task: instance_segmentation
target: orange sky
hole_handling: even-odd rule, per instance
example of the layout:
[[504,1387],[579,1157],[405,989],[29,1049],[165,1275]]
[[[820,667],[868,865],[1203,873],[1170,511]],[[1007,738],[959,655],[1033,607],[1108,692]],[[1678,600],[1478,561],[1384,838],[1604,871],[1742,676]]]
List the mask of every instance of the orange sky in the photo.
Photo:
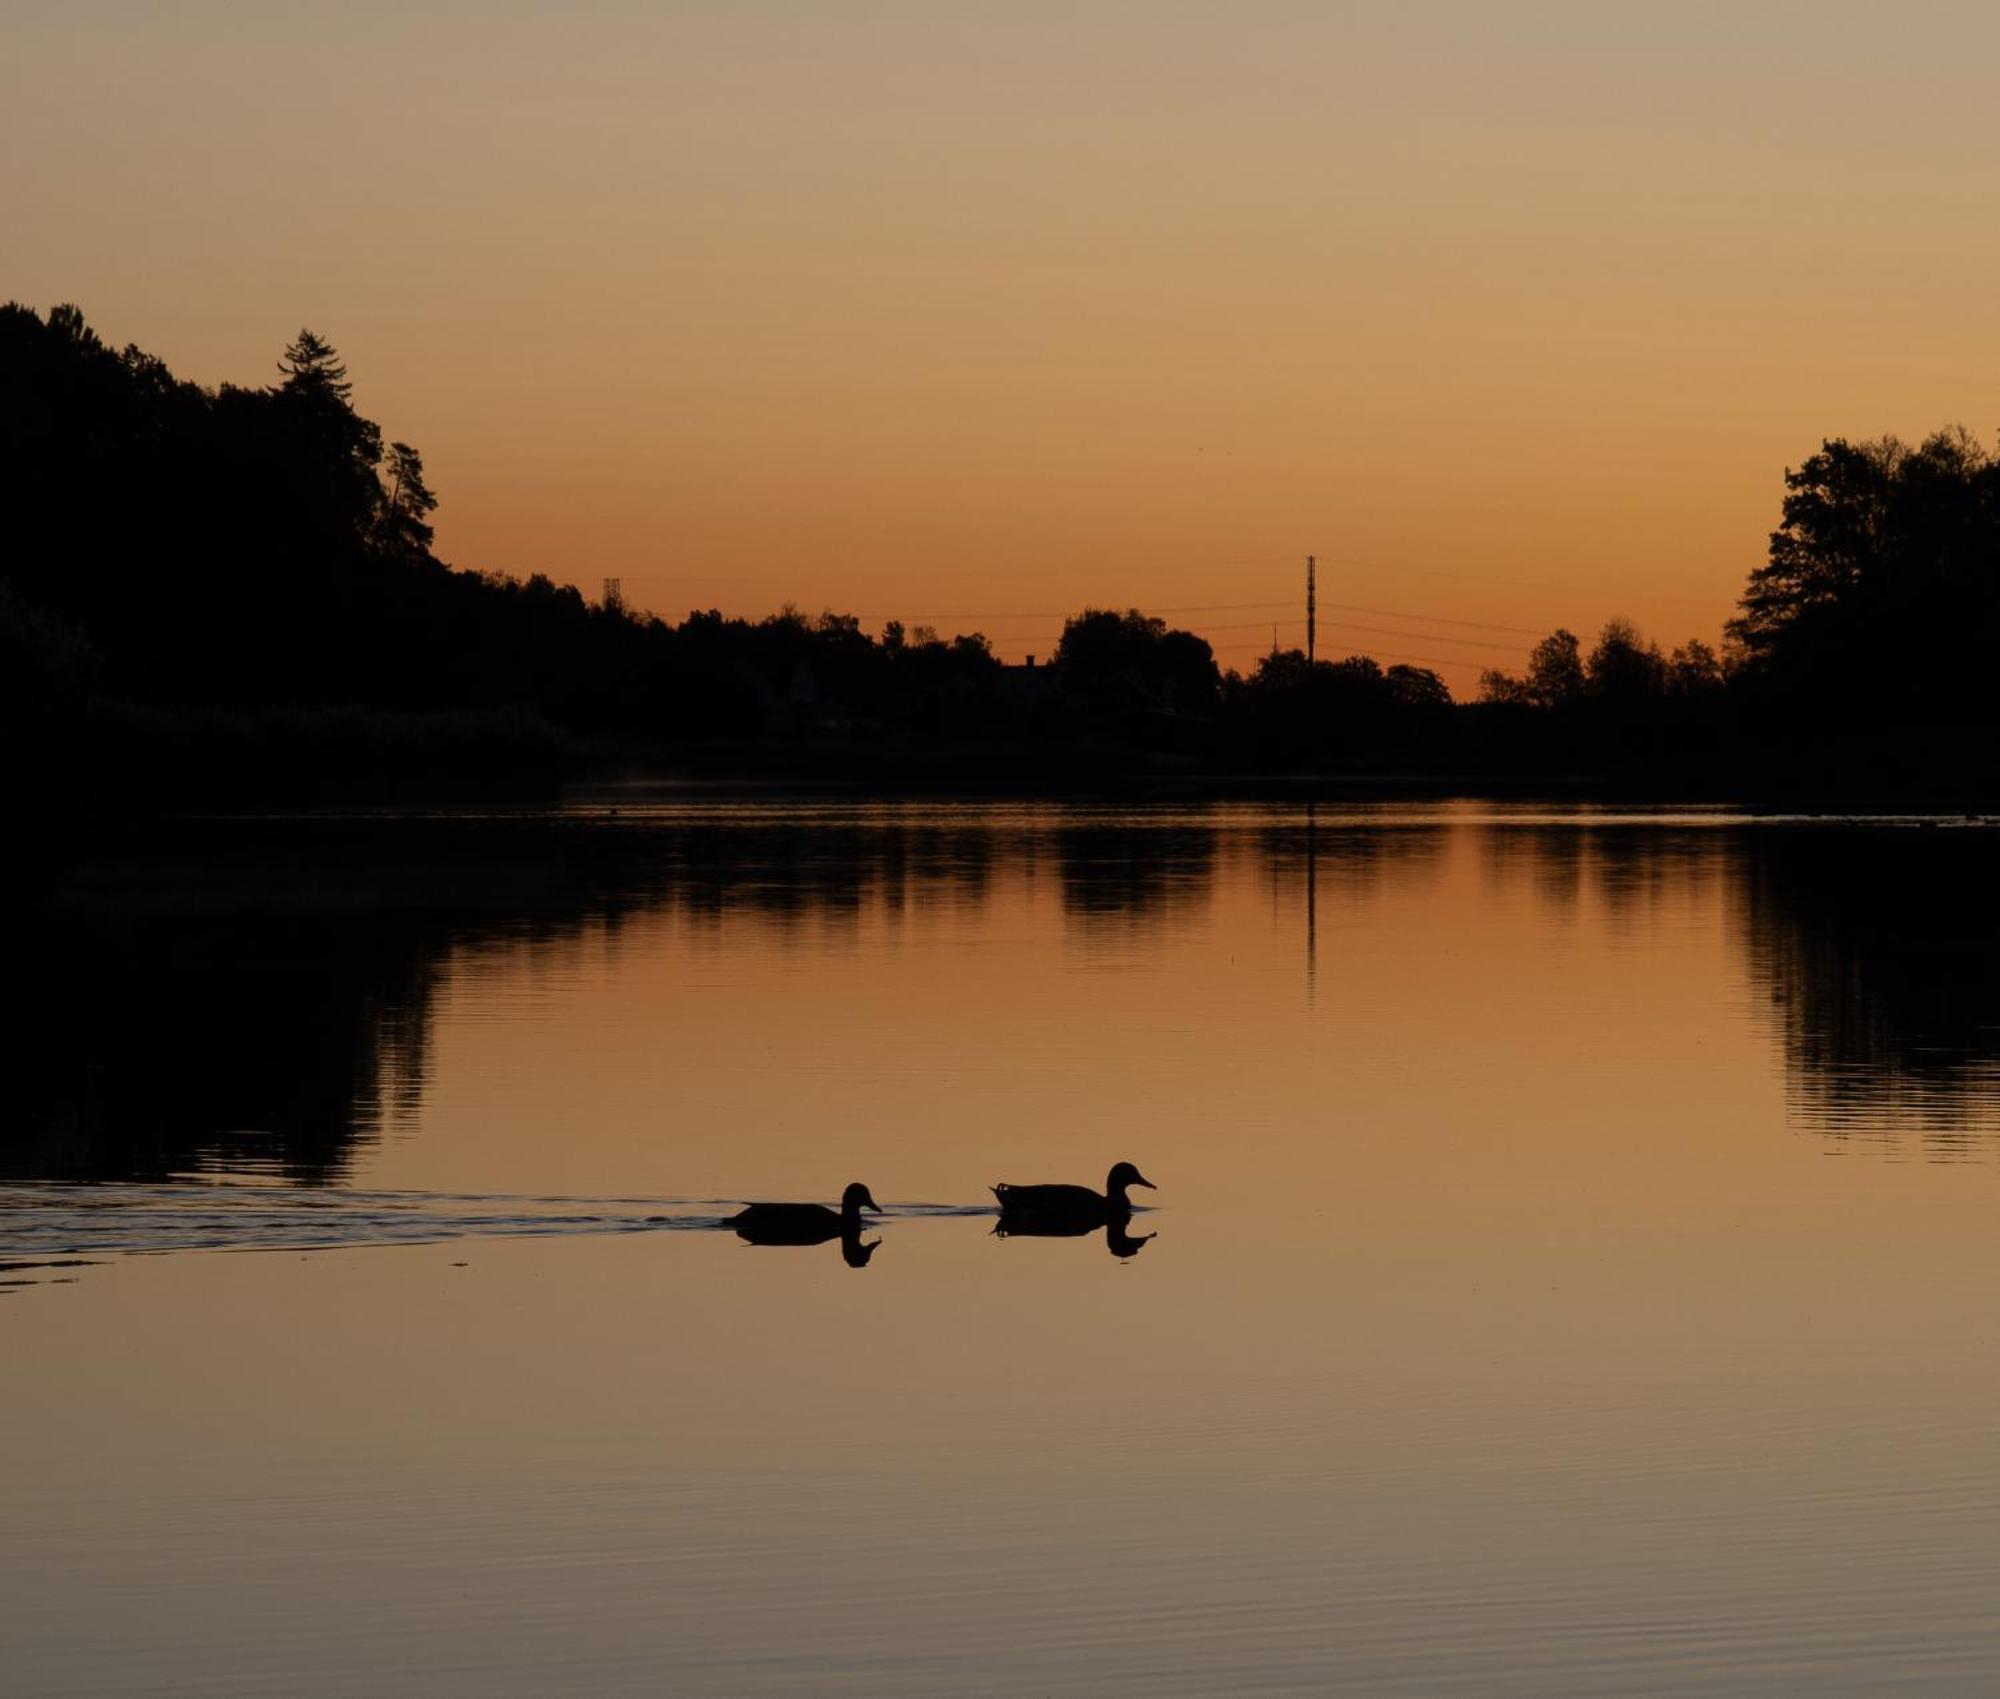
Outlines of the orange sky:
[[[74,299],[110,340],[134,340],[201,381],[261,382],[301,322],[343,348],[363,411],[422,449],[442,498],[440,548],[455,564],[557,575],[678,617],[694,605],[758,614],[787,601],[988,631],[1005,656],[1051,647],[1061,611],[1091,602],[1163,608],[1297,602],[1306,552],[1320,555],[1324,601],[1537,630],[1627,613],[1665,641],[1715,633],[1776,516],[1782,471],[1831,434],[1919,433],[1954,420],[1990,436],[2000,348],[1987,298],[2000,263],[1991,91],[2000,15],[1977,4],[1433,5],[1059,6],[487,4],[292,6],[16,0],[0,66],[0,288],[38,307]],[[1321,648],[1441,659],[1455,688],[1516,655],[1513,633],[1328,610]],[[1245,666],[1295,604],[1176,615]]]

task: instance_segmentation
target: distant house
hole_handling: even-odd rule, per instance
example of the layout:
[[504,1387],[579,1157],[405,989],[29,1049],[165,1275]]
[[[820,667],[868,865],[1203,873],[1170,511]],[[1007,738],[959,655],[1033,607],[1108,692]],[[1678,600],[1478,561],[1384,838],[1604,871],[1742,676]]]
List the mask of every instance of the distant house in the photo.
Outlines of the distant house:
[[1059,692],[1057,676],[1052,668],[1038,664],[1035,656],[1029,655],[1021,665],[1003,664],[1000,669],[999,692],[1003,699],[1016,707],[1030,708],[1052,701]]

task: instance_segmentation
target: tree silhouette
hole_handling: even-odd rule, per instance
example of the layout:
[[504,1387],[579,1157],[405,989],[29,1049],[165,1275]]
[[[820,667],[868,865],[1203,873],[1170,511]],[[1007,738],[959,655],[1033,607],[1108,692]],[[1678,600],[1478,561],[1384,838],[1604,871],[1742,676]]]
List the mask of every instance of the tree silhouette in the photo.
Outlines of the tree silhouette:
[[1772,534],[1767,562],[1752,571],[1730,631],[1767,703],[1784,697],[1795,711],[1850,724],[1858,720],[1987,720],[1993,711],[1984,679],[2000,629],[2000,463],[1961,428],[1938,432],[1913,448],[1892,437],[1856,444],[1835,438],[1787,477],[1781,527]]
[[1481,674],[1481,692],[1485,701],[1551,709],[1570,705],[1582,697],[1587,679],[1579,639],[1565,628],[1560,628],[1538,642],[1531,652],[1525,678],[1516,678],[1500,669],[1489,669]]
[[1711,646],[1694,638],[1673,651],[1666,664],[1666,687],[1670,695],[1685,700],[1708,700],[1718,696],[1726,688],[1727,678],[1722,660]]
[[303,329],[285,350],[278,367],[285,376],[283,391],[291,395],[320,397],[345,405],[351,400],[352,388],[347,369],[332,345],[309,329]]
[[1585,686],[1591,695],[1611,708],[1629,710],[1664,695],[1666,667],[1657,646],[1645,640],[1631,621],[1615,617],[1605,624],[1585,666]]
[[428,560],[434,531],[427,518],[439,504],[426,484],[420,454],[408,444],[398,441],[389,445],[374,533],[377,548],[393,559]]
[[1171,630],[1164,620],[1131,609],[1123,613],[1092,608],[1066,621],[1052,661],[1066,688],[1098,707],[1135,712],[1198,713],[1213,707],[1220,678],[1210,644],[1189,632]]

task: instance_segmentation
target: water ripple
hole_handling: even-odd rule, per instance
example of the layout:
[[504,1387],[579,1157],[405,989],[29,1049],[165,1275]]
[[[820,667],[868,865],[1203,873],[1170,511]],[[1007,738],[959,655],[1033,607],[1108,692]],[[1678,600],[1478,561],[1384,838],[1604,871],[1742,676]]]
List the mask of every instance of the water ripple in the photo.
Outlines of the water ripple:
[[[742,1204],[732,1200],[621,1196],[597,1197],[308,1189],[248,1184],[184,1184],[75,1186],[0,1186],[0,1230],[12,1258],[53,1258],[96,1254],[323,1249],[441,1242],[465,1238],[722,1230]],[[892,1212],[904,1216],[991,1215],[990,1208],[912,1203]]]

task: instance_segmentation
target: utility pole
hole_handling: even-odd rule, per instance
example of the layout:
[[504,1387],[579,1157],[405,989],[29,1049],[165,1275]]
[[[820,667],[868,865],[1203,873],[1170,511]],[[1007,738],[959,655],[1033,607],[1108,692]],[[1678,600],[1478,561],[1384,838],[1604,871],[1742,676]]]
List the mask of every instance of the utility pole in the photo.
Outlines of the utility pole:
[[1306,650],[1309,667],[1315,659],[1316,636],[1316,557],[1309,554],[1307,564],[1307,641]]

